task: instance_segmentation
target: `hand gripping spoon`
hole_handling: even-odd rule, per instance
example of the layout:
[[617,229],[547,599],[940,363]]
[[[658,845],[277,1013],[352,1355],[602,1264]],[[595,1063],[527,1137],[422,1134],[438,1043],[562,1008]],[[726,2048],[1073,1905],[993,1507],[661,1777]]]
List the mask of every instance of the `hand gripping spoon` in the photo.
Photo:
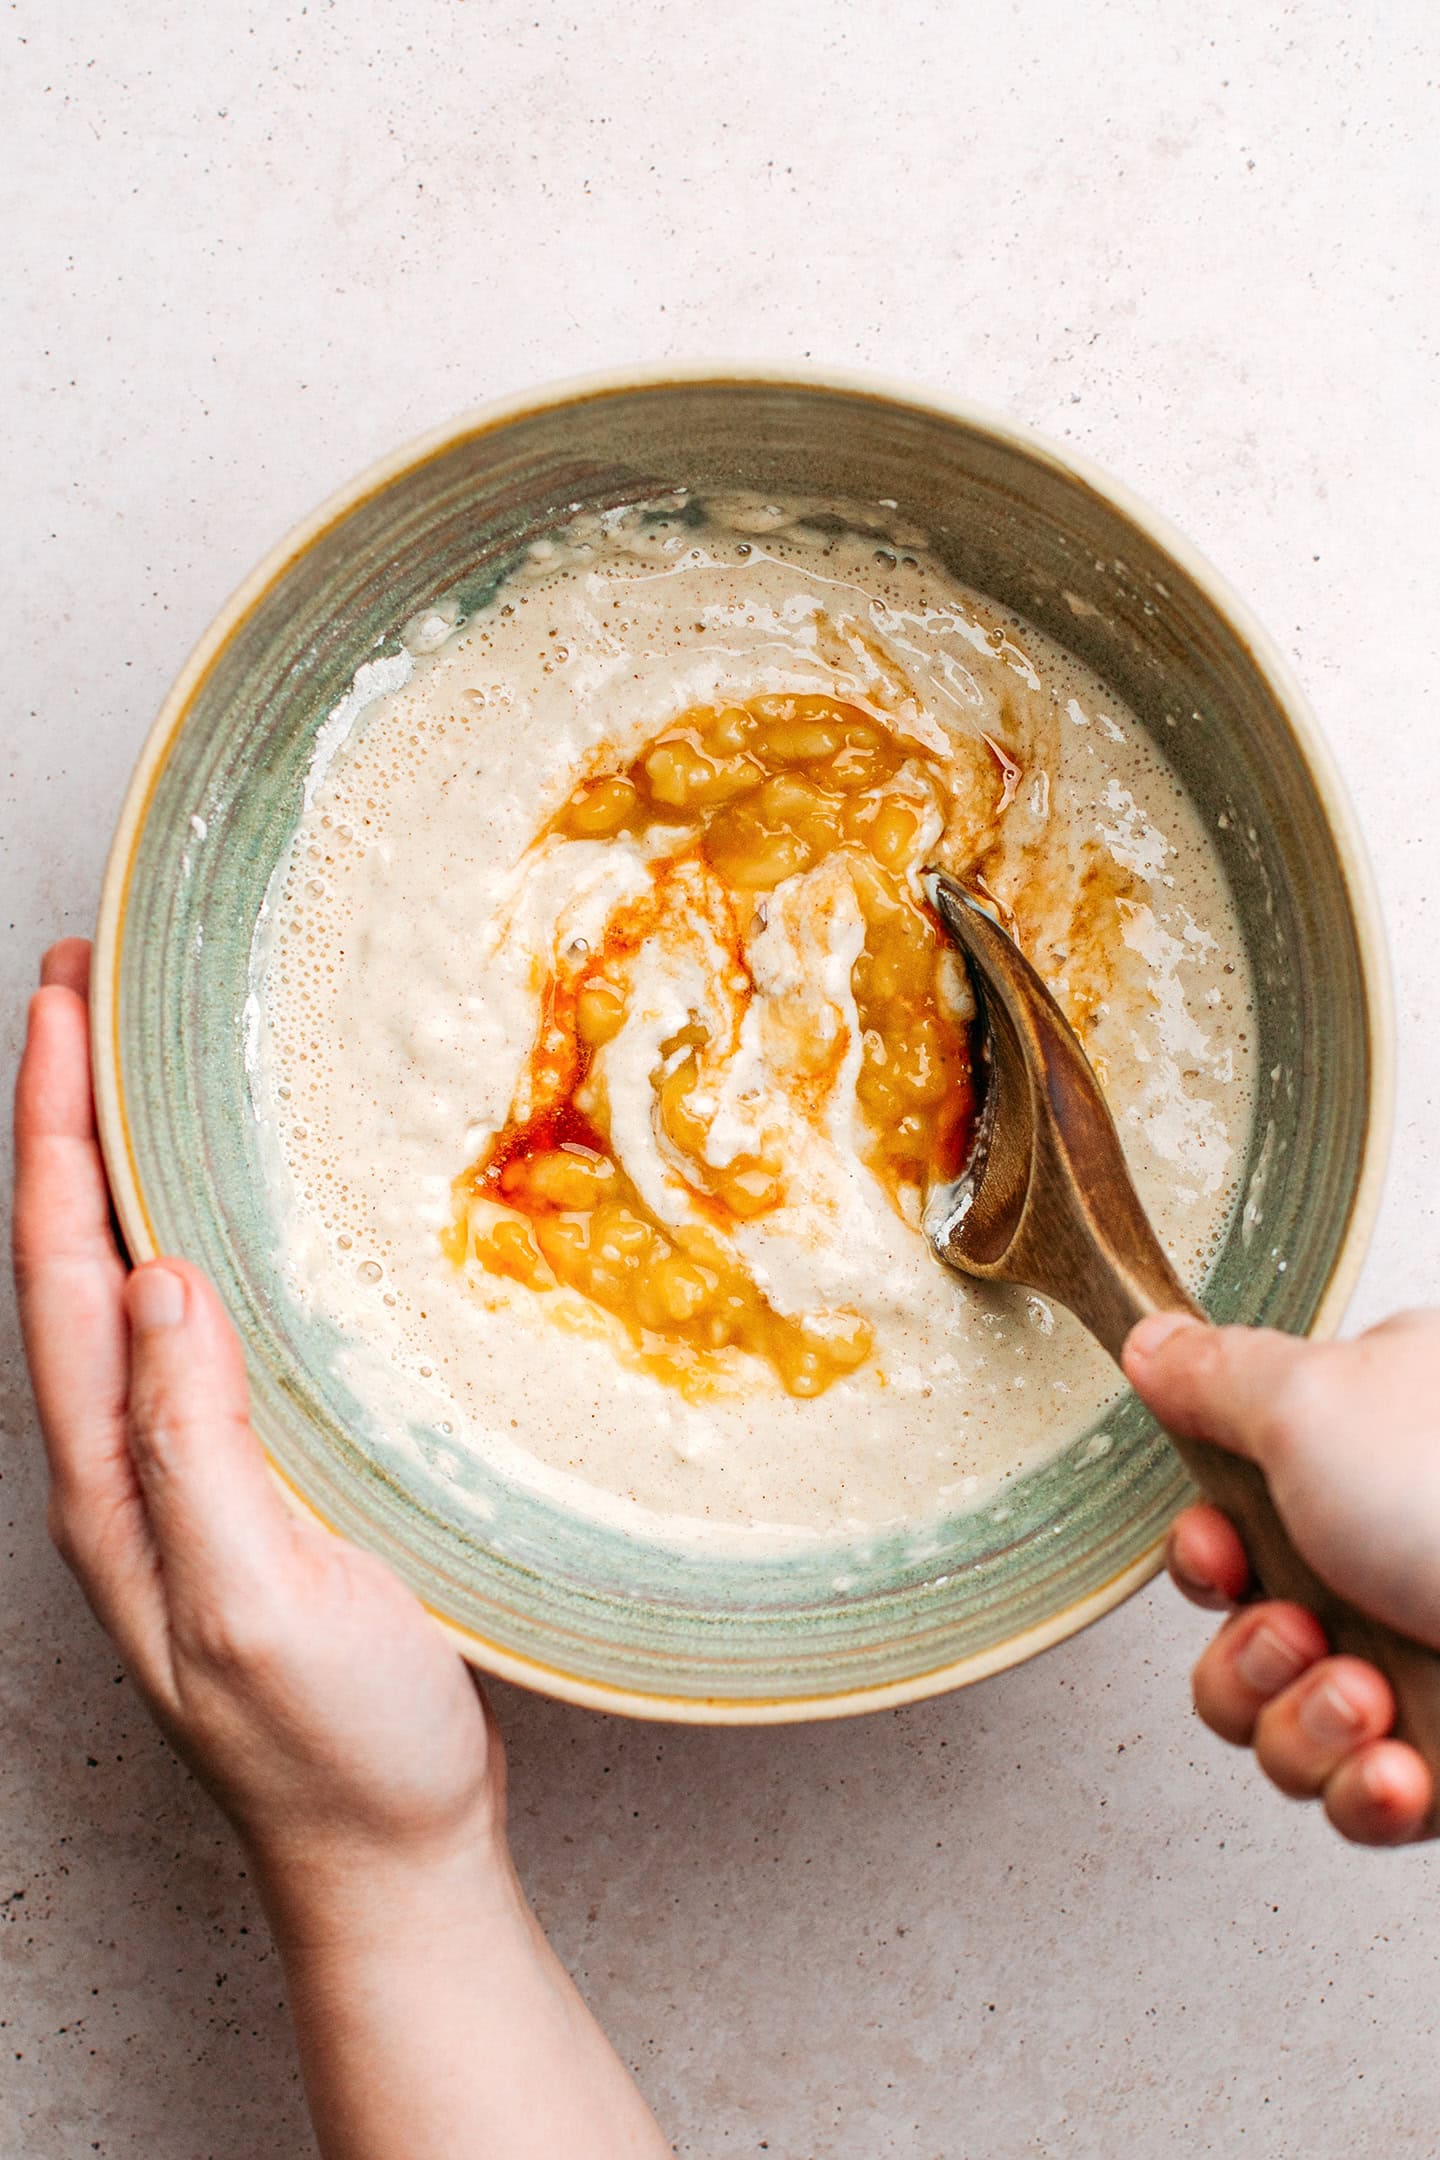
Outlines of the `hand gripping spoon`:
[[[933,871],[924,879],[930,899],[969,967],[977,999],[987,1073],[971,1154],[956,1182],[931,1193],[924,1229],[939,1258],[970,1276],[1025,1285],[1066,1305],[1117,1361],[1130,1328],[1152,1312],[1176,1312],[1207,1318],[1177,1278],[1134,1191],[1114,1124],[1086,1054],[1044,983],[1010,937],[950,878]],[[1209,1444],[1171,1436],[1185,1468],[1202,1493],[1235,1521],[1264,1594],[1307,1606],[1320,1620],[1334,1649],[1363,1657],[1387,1675],[1397,1701],[1396,1734],[1418,1748],[1435,1774],[1436,1796],[1424,1834],[1440,1834],[1440,1656],[1355,1609],[1327,1587],[1293,1548],[1257,1466]]]

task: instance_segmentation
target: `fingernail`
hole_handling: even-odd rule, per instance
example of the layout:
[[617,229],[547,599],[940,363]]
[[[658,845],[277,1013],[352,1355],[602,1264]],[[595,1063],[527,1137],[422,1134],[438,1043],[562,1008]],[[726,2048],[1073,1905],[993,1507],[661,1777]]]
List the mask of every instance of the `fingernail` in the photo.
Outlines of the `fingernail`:
[[1311,1740],[1324,1747],[1343,1746],[1354,1739],[1363,1726],[1363,1713],[1352,1704],[1334,1681],[1328,1678],[1312,1690],[1298,1707],[1298,1723]]
[[141,1330],[162,1329],[178,1326],[183,1320],[185,1311],[185,1289],[182,1280],[174,1273],[164,1267],[153,1266],[139,1269],[132,1277],[128,1300],[128,1308],[132,1324]]
[[1188,1313],[1155,1313],[1140,1321],[1131,1332],[1125,1345],[1126,1357],[1147,1361],[1157,1355],[1164,1345],[1178,1332],[1204,1324]]
[[1282,1636],[1269,1625],[1260,1625],[1235,1655],[1234,1667],[1242,1682],[1254,1693],[1267,1697],[1276,1693],[1296,1677],[1308,1661]]

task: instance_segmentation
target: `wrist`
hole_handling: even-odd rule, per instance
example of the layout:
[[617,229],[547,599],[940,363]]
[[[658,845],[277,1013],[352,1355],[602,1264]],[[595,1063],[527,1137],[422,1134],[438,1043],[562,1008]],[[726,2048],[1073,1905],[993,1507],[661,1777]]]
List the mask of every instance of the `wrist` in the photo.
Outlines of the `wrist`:
[[410,1944],[437,1953],[447,1941],[529,1920],[502,1828],[485,1816],[463,1823],[444,1836],[382,1844],[336,1832],[309,1832],[300,1836],[246,1838],[261,1899],[283,1960],[343,1957]]

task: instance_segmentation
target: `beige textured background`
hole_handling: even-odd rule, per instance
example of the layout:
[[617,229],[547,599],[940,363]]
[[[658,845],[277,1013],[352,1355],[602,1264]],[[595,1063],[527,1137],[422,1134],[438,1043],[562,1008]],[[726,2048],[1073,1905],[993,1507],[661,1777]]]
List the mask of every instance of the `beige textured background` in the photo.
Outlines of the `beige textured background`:
[[[485,0],[12,3],[0,19],[6,77],[3,359],[5,749],[0,757],[0,1027],[7,1067],[39,944],[91,923],[106,839],[129,765],[164,687],[222,596],[291,519],[376,453],[469,402],[577,368],[670,354],[739,353],[865,363],[969,393],[1084,446],[1174,516],[1249,595],[1300,665],[1360,803],[1397,944],[1403,1084],[1392,1189],[1356,1318],[1440,1294],[1434,1123],[1436,750],[1440,36],[1431,0],[1359,5],[1173,0],[727,0],[724,6]],[[519,1858],[545,1919],[687,2155],[816,2160],[1322,2159],[1436,2151],[1438,1880],[1433,1857],[1351,1855],[1191,1723],[1183,1672],[1204,1630],[1162,1587],[1040,1664],[950,1701],[840,1729],[707,1735],[619,1725],[507,1693]],[[310,2152],[272,1956],[225,1829],[162,1750],[45,1542],[31,1413],[7,1304],[0,1347],[4,1635],[0,1743],[0,2160],[287,2160]]]

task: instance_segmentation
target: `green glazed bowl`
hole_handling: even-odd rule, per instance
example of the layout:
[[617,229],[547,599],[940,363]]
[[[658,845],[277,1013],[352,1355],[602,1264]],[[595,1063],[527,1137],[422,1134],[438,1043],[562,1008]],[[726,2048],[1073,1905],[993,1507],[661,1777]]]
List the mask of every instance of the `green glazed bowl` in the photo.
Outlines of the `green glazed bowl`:
[[1354,1280],[1379,1196],[1390,1093],[1391,1035],[1382,938],[1362,851],[1328,758],[1280,656],[1204,562],[1152,513],[1084,462],[968,406],[867,379],[724,366],[586,380],[490,407],[395,455],[344,490],[280,546],[225,608],[174,687],[147,742],[120,821],[104,889],[93,985],[95,1073],[102,1137],[123,1232],[135,1257],[182,1253],[214,1278],[247,1344],[257,1429],[290,1496],[394,1565],[477,1664],[556,1695],[610,1710],[688,1720],[756,1722],[850,1713],[920,1697],[981,1677],[1060,1640],[1117,1603],[1150,1576],[1187,1485],[1175,1457],[1132,1397],[1072,1444],[993,1507],[938,1523],[925,1544],[877,1536],[777,1561],[675,1551],[565,1513],[417,1428],[402,1460],[346,1389],[325,1327],[295,1304],[277,1265],[246,1075],[248,972],[256,913],[297,820],[316,733],[363,663],[398,649],[400,627],[435,602],[478,608],[528,543],[567,515],[685,486],[892,504],[961,579],[1029,618],[1098,670],[1151,731],[1216,835],[1258,983],[1260,1097],[1239,1206],[1204,1294],[1216,1317],[1316,1332],[1335,1325]]

